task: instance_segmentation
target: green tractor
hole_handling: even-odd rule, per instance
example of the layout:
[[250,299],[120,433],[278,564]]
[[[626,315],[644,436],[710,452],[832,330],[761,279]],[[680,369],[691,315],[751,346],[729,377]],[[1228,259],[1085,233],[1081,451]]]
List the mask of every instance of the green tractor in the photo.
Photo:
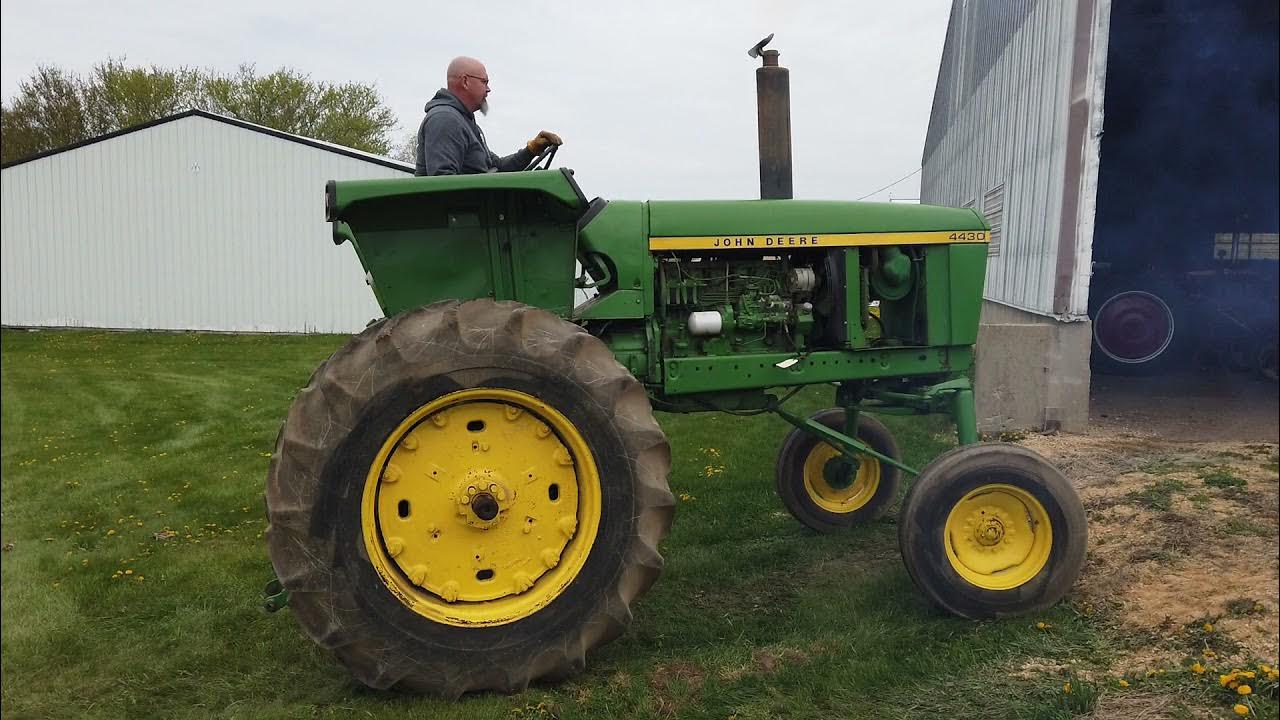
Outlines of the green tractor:
[[[384,315],[321,364],[293,402],[278,438],[267,481],[268,549],[276,574],[268,607],[288,605],[305,631],[368,685],[454,697],[475,690],[519,691],[534,680],[562,678],[584,668],[586,653],[620,635],[631,621],[631,604],[656,581],[664,563],[658,547],[672,523],[674,499],[667,484],[672,454],[653,412],[772,412],[795,427],[780,445],[775,480],[781,501],[801,523],[826,533],[877,519],[895,502],[902,472],[917,475],[900,510],[899,539],[905,565],[916,586],[939,608],[972,619],[1039,611],[1061,599],[1078,575],[1085,557],[1086,517],[1075,490],[1049,463],[1024,447],[978,443],[970,371],[979,318],[989,227],[972,209],[788,200],[634,202],[587,200],[569,170],[537,169],[521,173],[329,182],[325,207],[337,243],[352,243]],[[960,444],[919,472],[903,464],[893,436],[870,413],[949,413]],[[794,416],[782,406],[791,393],[810,384],[833,388],[833,407],[809,417]]]

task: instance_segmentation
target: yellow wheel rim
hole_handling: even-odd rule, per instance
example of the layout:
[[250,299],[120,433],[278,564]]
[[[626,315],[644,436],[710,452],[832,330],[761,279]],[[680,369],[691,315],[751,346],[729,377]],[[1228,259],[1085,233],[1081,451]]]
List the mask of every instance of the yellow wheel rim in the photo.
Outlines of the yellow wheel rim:
[[970,584],[989,590],[1008,590],[1027,583],[1040,573],[1047,563],[1052,546],[1052,526],[1044,506],[1025,490],[1008,485],[994,484],[981,487],[969,493],[953,507],[947,518],[944,528],[946,553],[953,569]]
[[880,460],[869,456],[858,455],[860,463],[856,475],[847,487],[834,487],[825,474],[827,463],[840,457],[840,453],[828,443],[819,443],[806,457],[803,470],[804,486],[811,501],[823,510],[839,514],[854,512],[865,505],[874,497],[879,485],[881,474]]
[[453,392],[420,407],[399,424],[382,445],[366,477],[361,508],[362,533],[370,561],[387,588],[408,608],[434,621],[457,626],[491,626],[512,622],[536,613],[562,593],[582,569],[598,532],[602,493],[597,468],[584,437],[564,415],[531,395],[508,389],[484,388]]

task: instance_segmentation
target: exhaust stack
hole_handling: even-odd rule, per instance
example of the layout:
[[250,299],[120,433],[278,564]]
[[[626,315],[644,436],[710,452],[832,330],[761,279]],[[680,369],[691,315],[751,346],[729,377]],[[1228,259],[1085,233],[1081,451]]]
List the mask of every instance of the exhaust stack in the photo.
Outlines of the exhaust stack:
[[760,199],[788,199],[793,198],[789,87],[789,70],[779,65],[779,51],[763,49],[774,38],[772,33],[747,51],[750,58],[760,57],[763,65],[756,70],[760,175]]

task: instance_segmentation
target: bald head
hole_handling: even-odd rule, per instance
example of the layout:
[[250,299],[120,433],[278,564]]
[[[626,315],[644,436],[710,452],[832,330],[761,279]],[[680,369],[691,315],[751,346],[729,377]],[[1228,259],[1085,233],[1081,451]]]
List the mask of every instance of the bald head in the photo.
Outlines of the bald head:
[[472,112],[487,109],[487,97],[489,90],[487,69],[480,61],[470,57],[461,56],[454,59],[449,63],[446,74],[447,88]]
[[467,74],[477,74],[485,77],[485,67],[480,61],[474,58],[464,56],[460,56],[453,59],[449,64],[447,70],[447,81],[452,81],[457,78]]

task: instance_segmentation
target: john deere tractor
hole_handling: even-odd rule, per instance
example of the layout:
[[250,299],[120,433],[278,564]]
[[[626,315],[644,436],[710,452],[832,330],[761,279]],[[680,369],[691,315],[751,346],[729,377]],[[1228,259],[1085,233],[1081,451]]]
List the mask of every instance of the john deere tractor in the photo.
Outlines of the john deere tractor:
[[[1045,460],[1021,446],[979,443],[969,381],[982,293],[989,227],[972,209],[779,199],[729,202],[587,200],[569,170],[537,169],[522,173],[329,182],[325,200],[335,242],[353,246],[384,315],[320,365],[293,403],[277,440],[267,482],[269,553],[278,578],[268,604],[289,607],[306,632],[369,686],[455,696],[474,690],[516,691],[535,679],[564,677],[584,668],[586,653],[620,635],[632,619],[632,602],[655,582],[664,564],[658,547],[672,523],[671,453],[653,411],[773,413],[795,428],[781,441],[774,480],[780,500],[799,522],[824,533],[879,518],[896,500],[902,473],[915,475],[897,521],[902,558],[918,589],[941,609],[969,618],[1001,617],[1043,609],[1063,597],[1082,568],[1086,533],[1084,510],[1071,485]],[[892,434],[871,413],[945,413],[954,420],[959,446],[918,471],[904,464]],[[833,389],[833,406],[810,417],[794,416],[783,404],[796,390],[815,384]]]

